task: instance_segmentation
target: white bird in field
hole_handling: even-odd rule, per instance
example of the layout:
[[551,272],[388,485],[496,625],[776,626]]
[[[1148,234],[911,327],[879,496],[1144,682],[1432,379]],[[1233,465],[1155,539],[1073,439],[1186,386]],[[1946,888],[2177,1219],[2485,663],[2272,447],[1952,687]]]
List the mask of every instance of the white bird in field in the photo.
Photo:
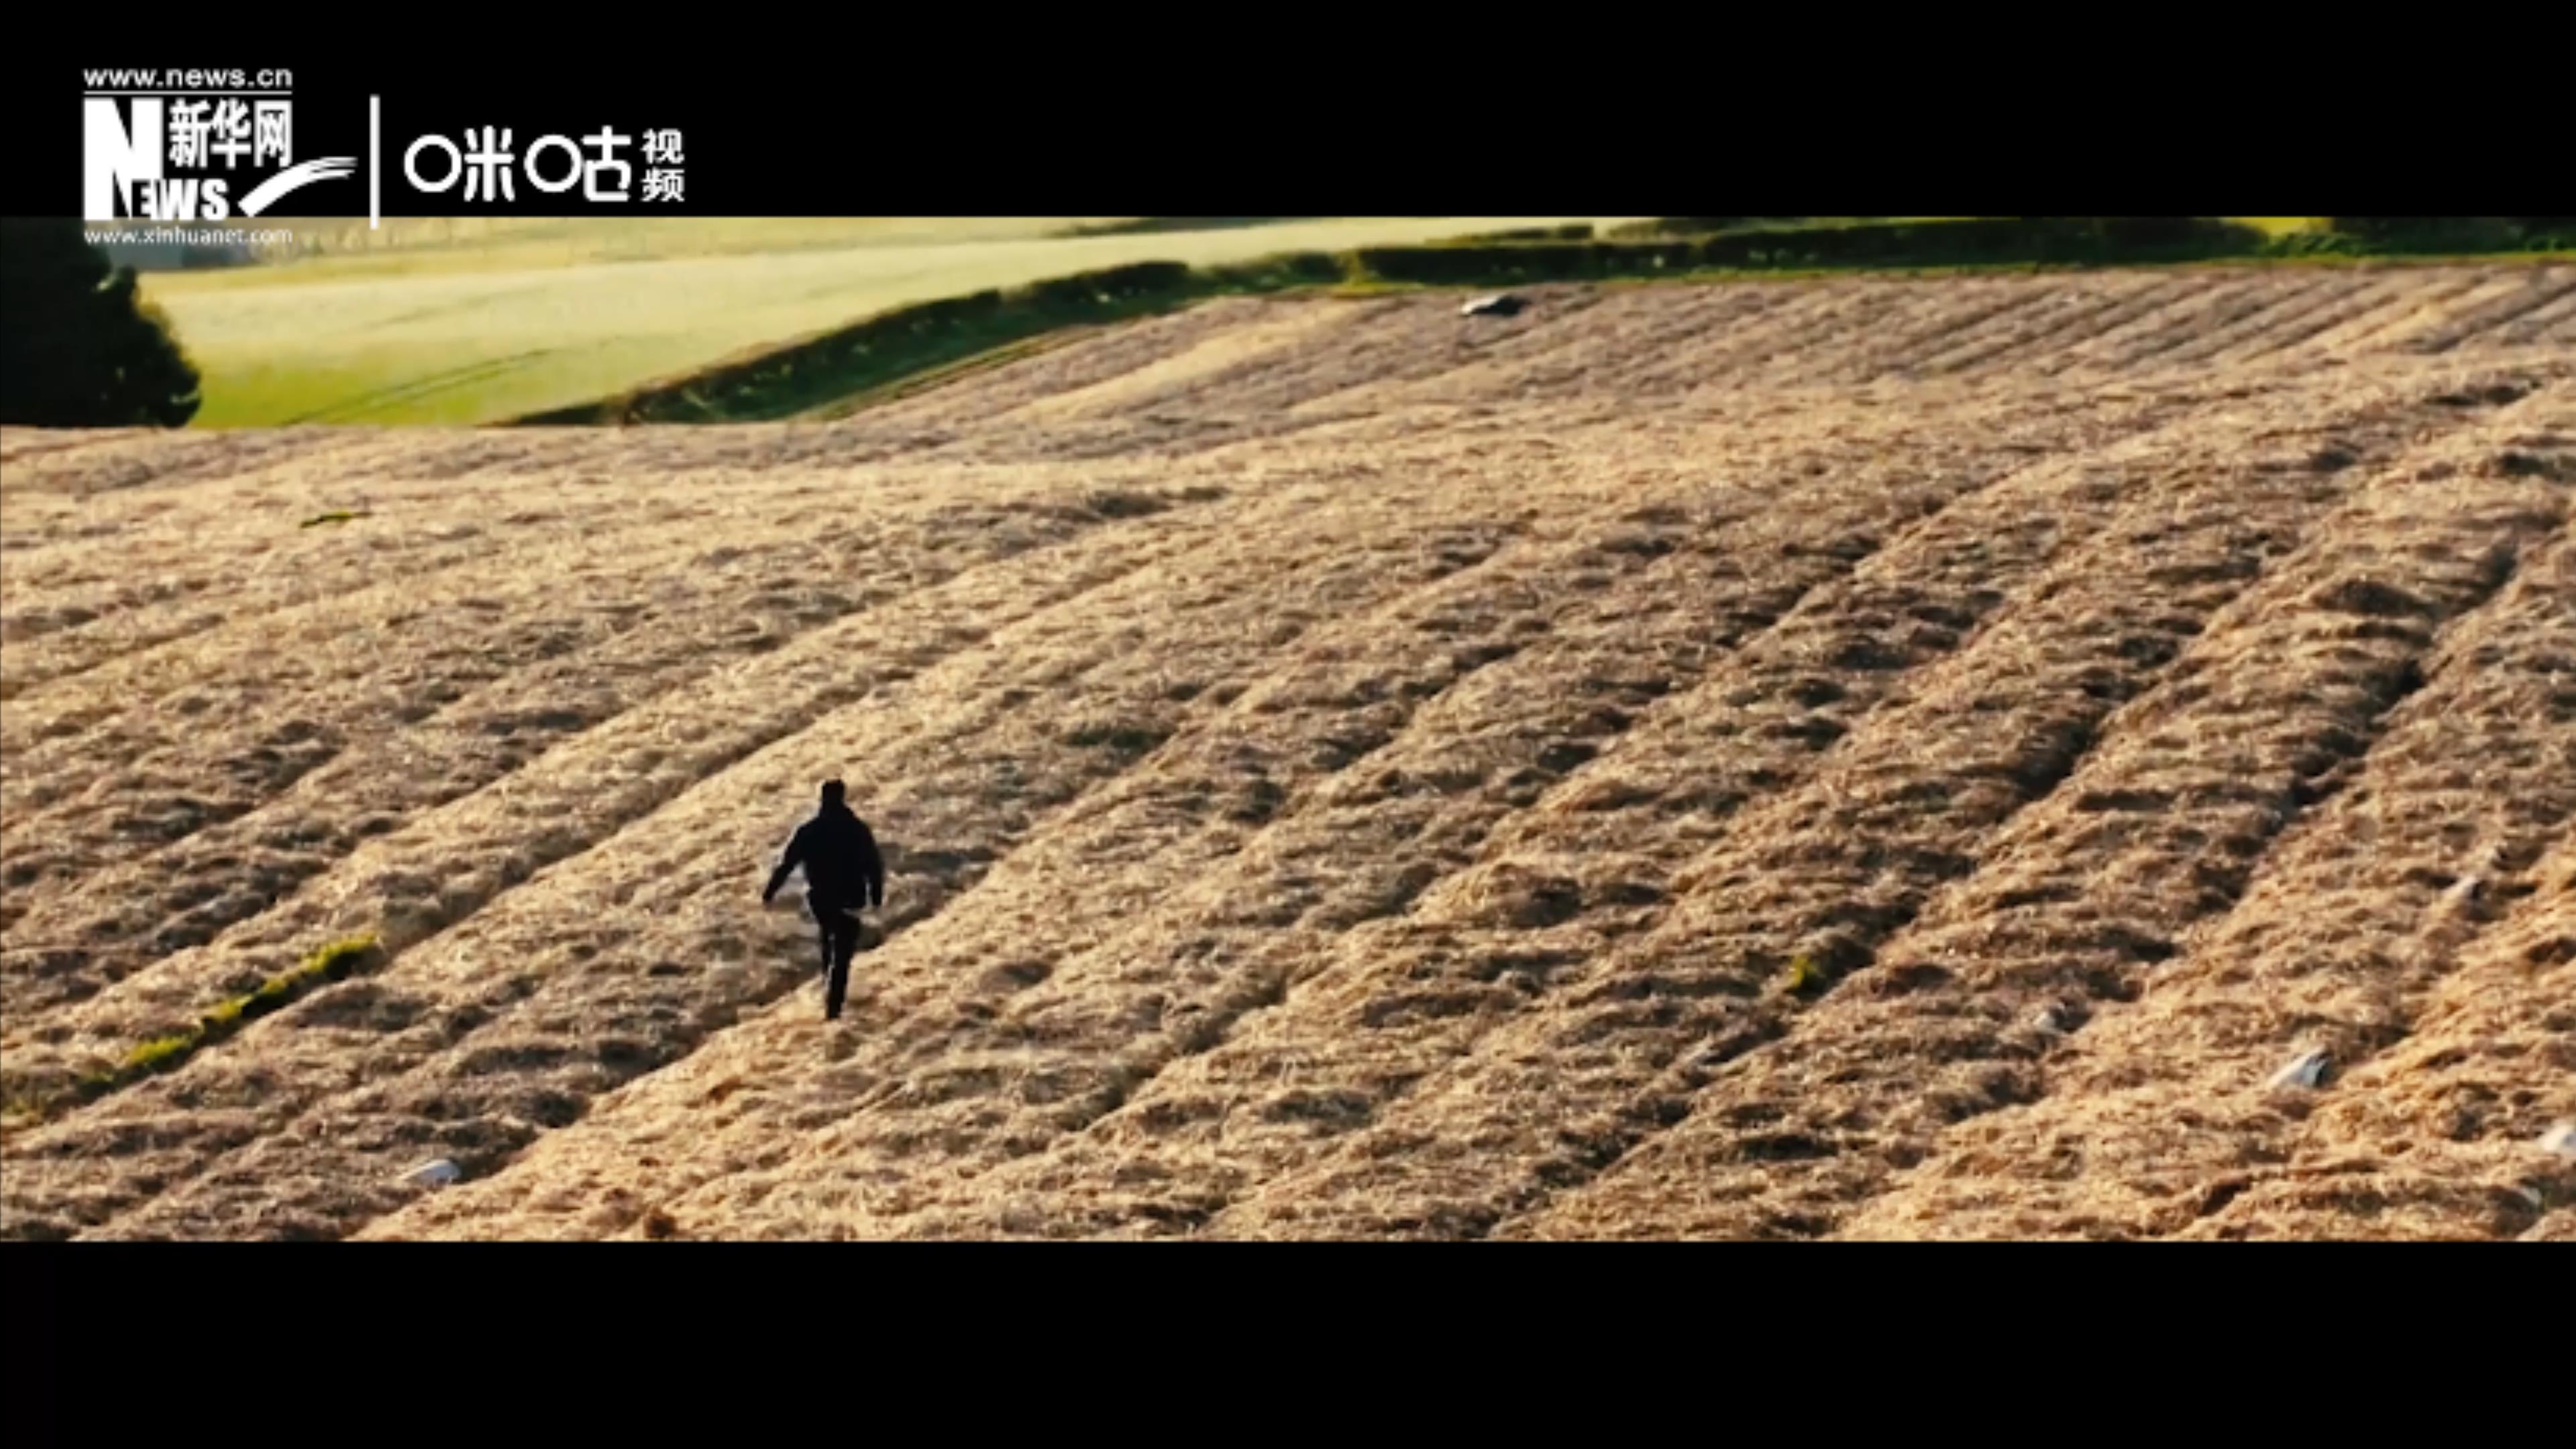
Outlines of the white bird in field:
[[2287,1087],[2314,1088],[2321,1081],[2328,1065],[2328,1055],[2320,1050],[2311,1050],[2302,1053],[2270,1078],[2266,1085],[2275,1088]]
[[452,1160],[441,1158],[425,1162],[406,1172],[399,1180],[405,1184],[436,1187],[454,1183],[461,1175],[461,1170]]

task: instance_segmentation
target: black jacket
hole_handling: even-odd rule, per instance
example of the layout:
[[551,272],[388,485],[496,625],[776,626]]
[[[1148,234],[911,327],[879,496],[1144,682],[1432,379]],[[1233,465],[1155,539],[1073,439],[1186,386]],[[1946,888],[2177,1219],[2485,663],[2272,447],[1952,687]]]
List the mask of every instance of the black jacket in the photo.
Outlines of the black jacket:
[[796,830],[763,892],[763,901],[769,900],[798,866],[804,868],[808,901],[818,908],[842,910],[882,906],[884,868],[880,853],[869,827],[845,806],[826,806]]

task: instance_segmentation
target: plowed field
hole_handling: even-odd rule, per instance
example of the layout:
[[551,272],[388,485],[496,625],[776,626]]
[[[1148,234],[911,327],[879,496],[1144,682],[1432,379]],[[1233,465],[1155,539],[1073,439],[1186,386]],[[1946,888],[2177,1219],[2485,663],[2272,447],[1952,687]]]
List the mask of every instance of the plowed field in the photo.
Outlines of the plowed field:
[[[2179,271],[1532,290],[1519,316],[1461,318],[1454,295],[1225,302],[1087,337],[833,424],[674,429],[0,434],[0,1068],[12,1106],[0,1162],[0,1226],[12,1237],[2576,1237],[2576,1152],[2543,1144],[2576,1087],[2576,267]],[[891,878],[841,1022],[823,1022],[808,923],[756,897],[775,850],[832,774],[887,845]],[[145,1075],[81,1086],[351,932],[379,933],[383,957]],[[443,1189],[399,1180],[436,1156],[463,1170]]]

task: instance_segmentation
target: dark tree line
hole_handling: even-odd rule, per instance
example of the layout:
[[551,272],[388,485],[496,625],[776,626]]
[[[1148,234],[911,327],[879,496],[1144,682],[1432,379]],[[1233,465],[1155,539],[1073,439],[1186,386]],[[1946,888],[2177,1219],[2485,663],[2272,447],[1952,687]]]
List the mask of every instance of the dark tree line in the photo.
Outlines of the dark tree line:
[[2576,218],[2556,217],[2511,218],[2410,217],[2337,217],[2329,219],[2335,231],[2373,241],[2399,242],[2418,237],[2481,233],[2500,240],[2558,238],[2576,233]]
[[88,242],[77,219],[9,219],[0,223],[0,423],[53,427],[182,426],[200,407],[200,380],[159,309],[141,301],[133,269],[115,266]]

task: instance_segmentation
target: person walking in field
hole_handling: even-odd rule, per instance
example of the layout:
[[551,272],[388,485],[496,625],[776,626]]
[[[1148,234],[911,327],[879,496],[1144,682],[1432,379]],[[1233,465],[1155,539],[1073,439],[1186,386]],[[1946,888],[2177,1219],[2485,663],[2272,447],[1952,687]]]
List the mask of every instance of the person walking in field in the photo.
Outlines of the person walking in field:
[[882,907],[884,866],[871,829],[847,806],[844,783],[836,778],[821,785],[821,804],[815,816],[796,829],[762,892],[762,904],[768,905],[793,871],[803,868],[807,902],[820,934],[826,990],[825,1016],[834,1021],[841,1013],[860,930],[859,909]]

